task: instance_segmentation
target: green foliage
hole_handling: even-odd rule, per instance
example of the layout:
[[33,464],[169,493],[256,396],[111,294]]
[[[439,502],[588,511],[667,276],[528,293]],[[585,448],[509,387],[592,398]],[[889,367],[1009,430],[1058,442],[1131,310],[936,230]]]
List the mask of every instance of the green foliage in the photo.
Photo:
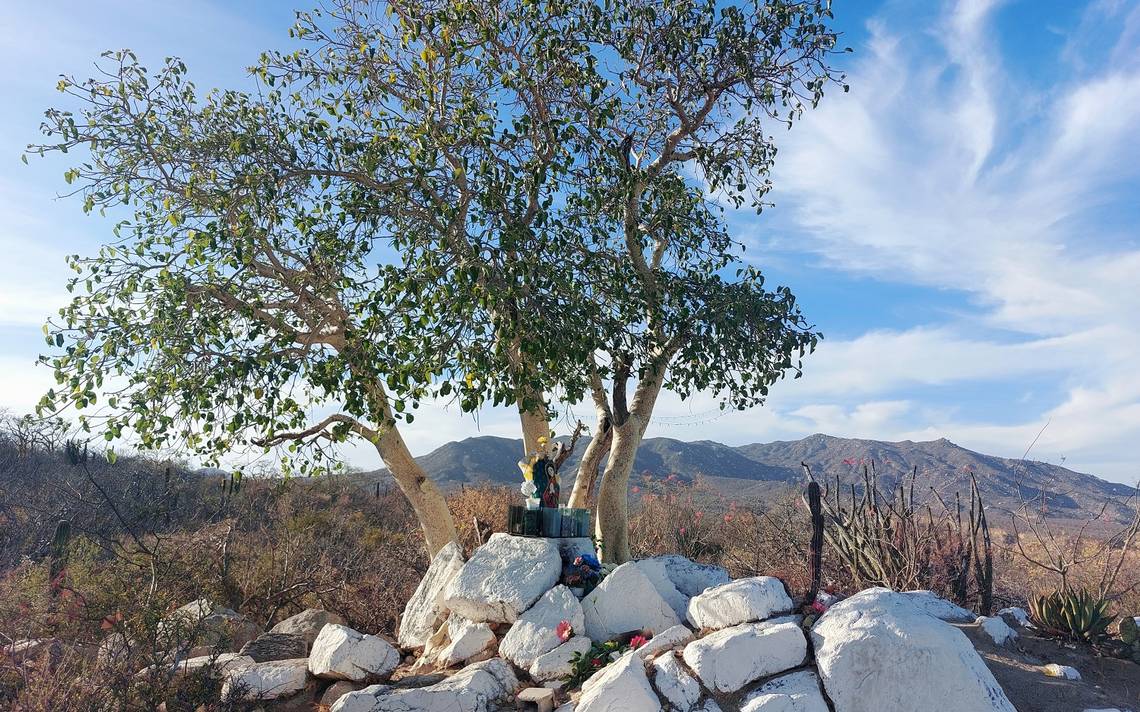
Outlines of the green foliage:
[[1032,622],[1047,634],[1087,642],[1095,642],[1104,637],[1108,627],[1116,617],[1108,614],[1109,604],[1107,600],[1098,598],[1085,589],[1076,590],[1066,589],[1036,596],[1029,601],[1029,611]]
[[[51,109],[43,128],[51,143],[30,147],[32,154],[83,148],[87,157],[64,174],[87,210],[122,217],[98,255],[72,257],[74,300],[45,331],[57,383],[40,404],[45,412],[72,405],[113,440],[132,430],[145,448],[185,447],[215,457],[238,447],[284,445],[320,456],[322,445],[355,435],[370,439],[400,421],[410,422],[424,397],[451,398],[468,411],[488,402],[534,408],[556,390],[573,402],[601,379],[669,372],[668,386],[684,396],[706,388],[737,409],[756,404],[819,340],[787,288],[768,289],[760,272],[742,264],[725,228],[720,203],[761,207],[775,148],[764,128],[791,122],[836,78],[825,63],[836,44],[828,2],[615,1],[330,4],[325,10],[300,14],[292,34],[305,44],[298,52],[265,54],[253,73],[263,85],[258,93],[197,91],[177,58],[148,73],[130,51],[107,53],[97,79],[63,78],[58,87],[80,110]],[[314,404],[339,411],[313,426],[308,419]]]
[[611,663],[613,659],[631,649],[630,643],[622,643],[616,640],[601,642],[596,642],[592,644],[590,649],[584,653],[576,652],[571,657],[571,672],[563,679],[569,689],[577,689],[591,676]]

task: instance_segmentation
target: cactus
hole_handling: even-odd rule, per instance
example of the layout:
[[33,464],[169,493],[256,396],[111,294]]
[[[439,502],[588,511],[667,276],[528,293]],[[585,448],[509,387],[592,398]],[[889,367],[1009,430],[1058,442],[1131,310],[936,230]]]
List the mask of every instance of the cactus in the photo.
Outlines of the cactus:
[[56,527],[50,547],[49,564],[49,583],[53,596],[57,589],[61,578],[66,568],[71,525],[68,520],[60,520]]
[[1088,642],[1095,642],[1104,636],[1109,626],[1115,617],[1108,614],[1108,601],[1095,597],[1086,590],[1061,590],[1035,597],[1029,601],[1031,621],[1047,634]]
[[815,601],[820,586],[822,567],[822,552],[824,533],[824,521],[821,498],[821,489],[818,483],[810,482],[808,488],[808,504],[811,515],[812,531],[812,536],[810,544],[810,555],[809,568],[811,584],[804,603],[808,606]]

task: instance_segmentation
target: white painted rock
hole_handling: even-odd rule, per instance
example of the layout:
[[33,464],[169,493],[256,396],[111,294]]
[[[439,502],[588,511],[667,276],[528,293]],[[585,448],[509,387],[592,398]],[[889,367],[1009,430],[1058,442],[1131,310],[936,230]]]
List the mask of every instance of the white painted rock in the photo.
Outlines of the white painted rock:
[[422,648],[437,629],[445,616],[444,593],[464,564],[462,551],[455,542],[449,542],[436,554],[423,578],[407,603],[400,619],[397,637],[400,646],[407,649]]
[[634,564],[651,582],[659,595],[670,605],[679,620],[685,620],[688,603],[690,597],[680,592],[669,576],[665,562],[656,558],[635,561]]
[[503,622],[512,623],[542,595],[556,584],[561,573],[561,559],[558,547],[552,539],[516,537],[503,533],[494,533],[486,544],[478,548],[447,588],[444,595],[445,605],[448,609],[475,622]]
[[306,641],[307,649],[311,647],[321,629],[327,624],[331,623],[343,625],[347,623],[340,615],[321,609],[306,609],[300,613],[285,619],[276,624],[270,631],[271,633],[300,635]]
[[1060,665],[1053,662],[1042,667],[1043,672],[1048,676],[1072,680],[1081,680],[1081,676],[1078,670],[1070,666]]
[[663,655],[654,660],[653,665],[655,672],[653,684],[662,697],[669,703],[670,707],[678,712],[691,712],[701,697],[702,692],[700,684],[687,672],[674,655]]
[[1024,608],[1018,607],[1009,607],[999,610],[997,615],[1008,620],[1012,620],[1020,627],[1026,627],[1030,626],[1030,622],[1028,613]]
[[540,656],[560,646],[563,642],[556,634],[556,628],[562,620],[569,621],[575,633],[584,632],[585,626],[582,605],[570,589],[563,585],[558,585],[548,591],[528,610],[519,617],[504,637],[499,648],[501,656],[523,669],[528,668]]
[[574,712],[658,712],[661,708],[659,698],[650,685],[642,659],[626,654],[589,679],[583,686],[583,691]]
[[646,630],[654,633],[668,629],[681,623],[673,609],[658,593],[652,583],[637,567],[633,561],[617,567],[589,594],[582,600],[586,633],[594,641],[607,641],[622,633],[637,630]]
[[1002,617],[998,616],[991,617],[981,616],[976,619],[976,622],[984,633],[998,646],[1004,646],[1016,640],[1018,635],[1005,621]]
[[748,623],[720,630],[687,644],[683,653],[684,660],[706,686],[725,693],[735,692],[751,682],[801,665],[807,654],[807,643],[799,624],[795,619],[778,620],[757,623]]
[[224,675],[231,671],[256,664],[255,660],[248,656],[235,653],[224,653],[215,656],[211,655],[193,657],[179,663],[176,674],[180,674],[197,670],[212,665],[220,674]]
[[965,609],[947,600],[928,590],[907,591],[903,595],[911,599],[914,604],[930,615],[944,621],[954,623],[972,623],[978,615],[973,612]]
[[773,679],[746,696],[741,707],[741,712],[828,712],[828,708],[822,695],[818,676],[813,671],[800,671]]
[[1014,712],[1014,708],[978,654],[961,631],[928,614],[920,598],[873,587],[836,604],[816,622],[811,632],[819,672],[825,689],[837,712],[879,712],[892,709],[923,710],[942,710],[951,705],[956,712]]
[[264,700],[283,698],[297,693],[304,689],[307,679],[307,660],[303,658],[257,663],[230,670],[224,676],[221,696],[223,700],[233,699]]
[[309,659],[309,669],[312,674],[320,678],[348,680],[357,682],[390,674],[399,664],[401,657],[398,651],[386,641],[376,636],[363,634],[346,626],[335,624],[328,624],[322,628],[313,644]]
[[552,650],[537,657],[529,668],[529,674],[535,681],[543,682],[560,680],[571,673],[571,661],[575,653],[585,654],[591,647],[592,643],[589,637],[578,635]]
[[647,662],[667,651],[683,647],[695,637],[692,631],[684,625],[678,625],[667,629],[655,635],[642,646],[636,649],[635,654]]
[[454,675],[427,687],[412,689],[399,689],[383,685],[375,685],[344,695],[332,705],[329,712],[472,712],[491,712],[512,699],[519,682],[508,663],[498,657],[468,666]]
[[740,579],[710,589],[691,599],[688,606],[687,617],[691,624],[701,629],[720,629],[749,622],[765,620],[778,613],[790,611],[793,607],[793,603],[780,580],[773,577],[760,576]]
[[490,648],[496,640],[494,633],[487,623],[476,623],[456,615],[452,615],[448,620],[447,628],[448,632],[448,643],[438,654],[435,659],[441,667],[451,667],[472,658]]
[[722,585],[732,580],[725,568],[715,565],[698,563],[679,555],[671,554],[654,557],[649,560],[662,562],[665,566],[669,577],[674,585],[683,595],[690,597],[698,595],[708,588]]

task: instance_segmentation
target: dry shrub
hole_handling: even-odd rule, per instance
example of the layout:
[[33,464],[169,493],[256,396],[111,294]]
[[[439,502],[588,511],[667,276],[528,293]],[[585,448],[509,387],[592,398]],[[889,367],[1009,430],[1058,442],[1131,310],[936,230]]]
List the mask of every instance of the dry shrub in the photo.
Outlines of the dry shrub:
[[[448,496],[448,503],[455,521],[460,544],[466,552],[470,552],[491,533],[507,531],[507,509],[509,504],[521,502],[520,496],[517,489],[496,485],[485,485],[473,487],[464,486]],[[476,520],[482,535],[476,530]]]

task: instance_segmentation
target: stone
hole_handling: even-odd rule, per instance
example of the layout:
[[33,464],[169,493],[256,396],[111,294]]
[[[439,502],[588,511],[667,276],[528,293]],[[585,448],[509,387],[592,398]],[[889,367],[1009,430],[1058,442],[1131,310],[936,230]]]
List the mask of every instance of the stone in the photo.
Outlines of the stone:
[[1072,667],[1053,663],[1042,666],[1042,670],[1047,676],[1061,678],[1071,680],[1081,680],[1081,676],[1078,670]]
[[941,620],[952,623],[972,623],[978,615],[947,600],[928,590],[915,590],[906,592],[902,595],[911,598],[913,603],[930,615]]
[[984,633],[998,646],[1005,646],[1011,643],[1017,639],[1018,635],[1005,621],[1002,617],[998,616],[990,617],[982,616],[977,618],[975,622],[979,625],[980,629]]
[[340,615],[321,609],[306,609],[300,613],[285,619],[276,624],[269,632],[277,634],[292,634],[299,635],[305,640],[307,648],[310,648],[323,627],[329,623],[345,625],[346,621]]
[[239,650],[243,645],[262,633],[260,626],[233,610],[216,605],[207,599],[201,598],[179,607],[160,622],[157,631],[159,638],[170,648],[185,649],[197,641],[212,645],[223,645],[233,651]]
[[807,642],[801,628],[795,620],[778,620],[758,623],[748,623],[722,629],[690,643],[684,648],[683,656],[686,663],[706,686],[723,693],[736,692],[752,681],[802,665],[807,655]]
[[309,659],[309,671],[315,676],[330,679],[341,679],[359,682],[388,675],[396,668],[400,661],[400,654],[390,643],[376,636],[363,634],[346,626],[335,624],[326,624],[313,644]]
[[1008,623],[1015,624],[1021,627],[1030,627],[1030,622],[1028,613],[1024,608],[1018,607],[1008,607],[998,611],[997,615],[1005,619]]
[[548,591],[528,610],[520,616],[503,638],[499,648],[501,656],[521,668],[526,669],[540,656],[555,649],[563,643],[556,633],[556,628],[562,620],[568,621],[575,632],[581,632],[585,629],[583,606],[576,597],[565,585],[558,585]]
[[498,657],[466,667],[448,678],[430,686],[412,689],[401,689],[385,685],[375,685],[344,695],[331,707],[330,712],[461,712],[493,712],[512,699],[519,684],[509,664]]
[[362,689],[362,684],[340,679],[323,691],[318,703],[324,707],[329,707],[336,703],[340,698],[349,693]]
[[778,613],[790,611],[794,605],[779,578],[764,576],[736,579],[728,583],[708,589],[688,602],[687,620],[698,628],[716,630],[749,622],[765,620]]
[[708,699],[693,712],[722,712],[722,710],[718,704],[712,699]]
[[424,576],[406,605],[400,619],[397,636],[398,644],[404,649],[415,649],[423,647],[442,623],[446,613],[444,605],[444,593],[464,565],[463,552],[455,542],[448,542],[433,558]]
[[582,691],[574,712],[656,712],[661,710],[660,700],[650,684],[642,660],[627,653],[590,678],[583,686]]
[[672,554],[653,557],[652,561],[658,561],[664,564],[669,578],[680,593],[687,597],[692,597],[703,593],[705,589],[729,583],[732,579],[725,568],[719,566],[695,562],[683,556]]
[[109,634],[99,643],[96,654],[97,664],[101,666],[113,664],[126,659],[134,645],[133,641],[120,631],[116,631]]
[[493,646],[496,640],[495,635],[488,624],[472,622],[460,616],[452,615],[448,620],[447,628],[448,642],[446,646],[435,655],[435,663],[442,668],[450,667],[471,659]]
[[301,659],[274,661],[253,664],[230,670],[224,675],[221,696],[223,700],[241,699],[248,700],[272,700],[288,697],[297,693],[305,688],[307,680],[307,659]]
[[670,707],[678,712],[690,712],[700,699],[702,692],[700,684],[687,672],[674,655],[662,655],[653,661],[654,673],[653,685],[661,696],[669,703]]
[[955,712],[1014,712],[1014,708],[983,661],[962,631],[929,614],[923,597],[898,593],[882,588],[871,588],[837,603],[818,620],[811,631],[820,678],[836,712],[876,712],[893,709],[940,710],[952,705]]
[[746,696],[742,702],[741,712],[829,712],[821,691],[819,678],[814,671],[799,671],[770,680]]
[[562,566],[558,547],[551,539],[518,537],[496,532],[487,543],[477,549],[448,586],[444,595],[444,604],[449,610],[476,622],[501,622],[512,623],[540,597],[558,582]]
[[35,639],[18,639],[2,648],[3,656],[9,664],[20,665],[26,661],[39,662],[47,659],[49,666],[57,664],[63,652],[63,645],[57,638],[39,638]]
[[571,661],[575,653],[586,654],[592,646],[592,642],[587,636],[577,635],[550,651],[535,658],[528,671],[532,679],[538,682],[558,681],[570,674],[572,669]]
[[526,688],[517,695],[518,707],[523,712],[553,712],[554,708],[555,698],[553,690],[545,688]]
[[[169,667],[172,677],[177,678],[189,673],[211,666],[218,675],[223,676],[231,671],[252,665],[257,662],[251,657],[238,653],[222,653],[222,654],[191,657],[176,663]],[[136,672],[135,677],[140,678],[150,676],[155,670],[159,669],[157,665],[150,665]],[[164,664],[163,669],[168,669]]]
[[679,620],[685,620],[688,603],[690,597],[679,591],[669,576],[665,562],[656,558],[637,560],[634,564],[651,582],[658,593],[673,609]]
[[665,630],[681,623],[673,609],[659,594],[652,583],[632,561],[617,567],[592,591],[582,601],[586,633],[592,640],[600,642],[607,641],[623,633],[638,630],[654,633]]
[[692,631],[684,625],[678,625],[667,629],[653,636],[642,646],[635,650],[635,654],[647,662],[664,652],[683,647],[695,637]]
[[257,662],[263,662],[275,660],[293,659],[306,656],[309,646],[305,638],[300,635],[291,633],[263,633],[255,639],[245,644],[238,653],[248,656]]

